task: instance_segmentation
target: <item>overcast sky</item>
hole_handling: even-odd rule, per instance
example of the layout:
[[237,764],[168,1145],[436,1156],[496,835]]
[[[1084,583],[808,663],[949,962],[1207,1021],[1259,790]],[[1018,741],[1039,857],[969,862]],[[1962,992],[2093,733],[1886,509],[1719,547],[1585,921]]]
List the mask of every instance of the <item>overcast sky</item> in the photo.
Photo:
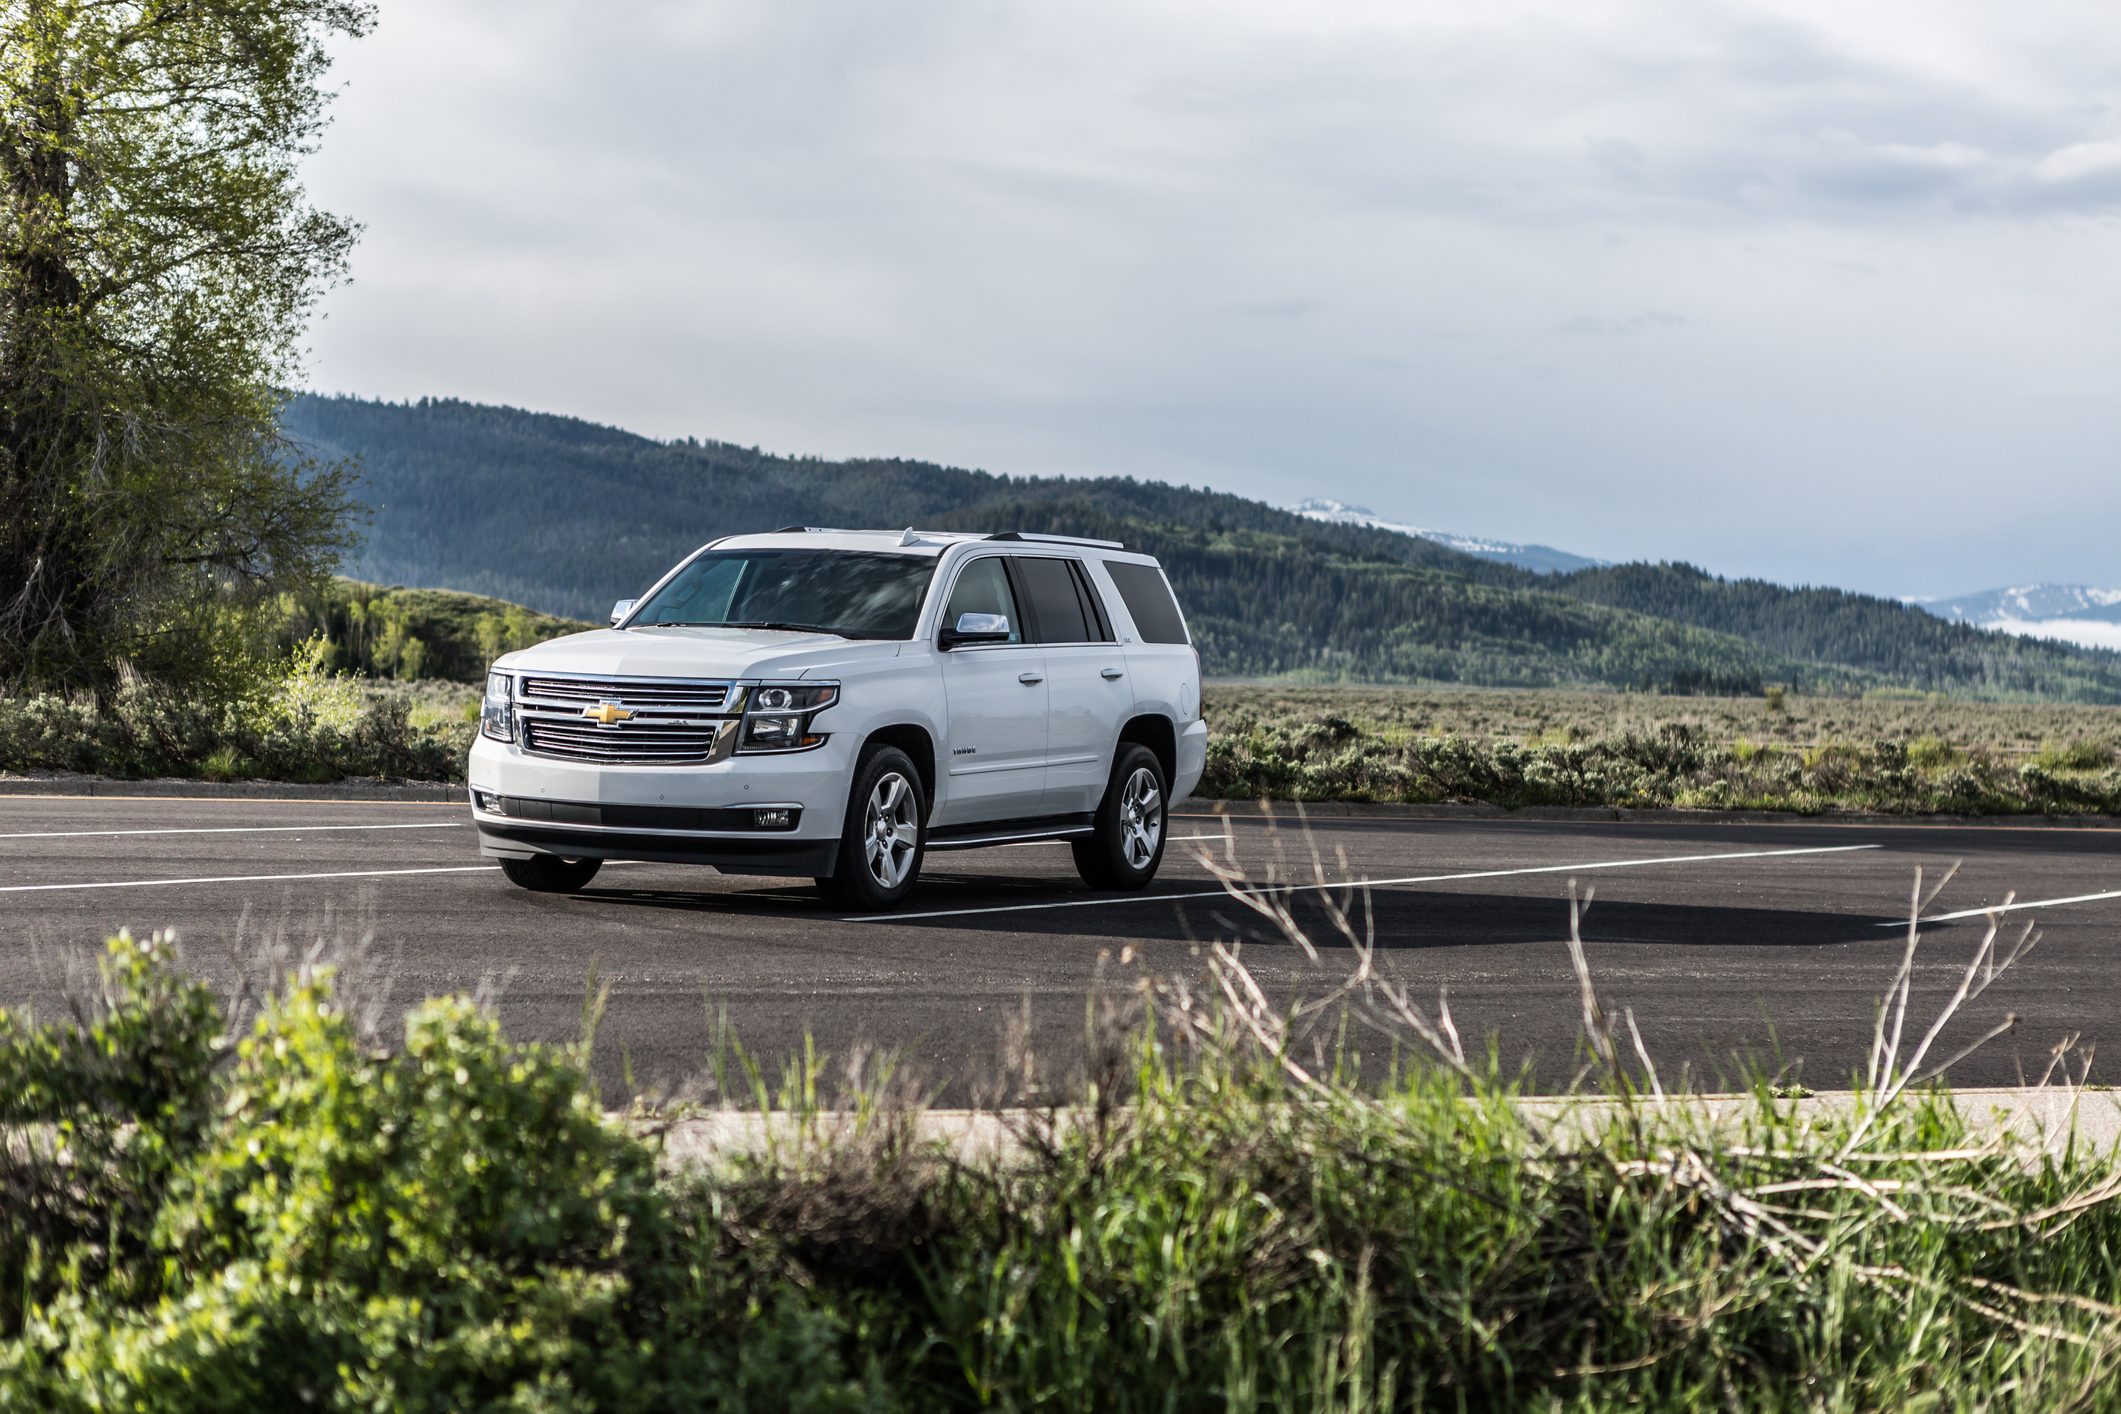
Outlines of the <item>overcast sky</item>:
[[344,52],[335,122],[309,172],[316,199],[367,224],[350,285],[333,292],[312,338],[312,387],[398,399],[441,394],[575,414],[660,437],[698,435],[794,453],[902,455],[1023,474],[1136,474],[1282,500],[1325,494],[1434,527],[1547,543],[1607,558],[1685,558],[1723,572],[1932,595],[2037,579],[2121,584],[2121,6],[2076,3],[1674,3],[1418,4],[741,0],[384,0],[377,33]]

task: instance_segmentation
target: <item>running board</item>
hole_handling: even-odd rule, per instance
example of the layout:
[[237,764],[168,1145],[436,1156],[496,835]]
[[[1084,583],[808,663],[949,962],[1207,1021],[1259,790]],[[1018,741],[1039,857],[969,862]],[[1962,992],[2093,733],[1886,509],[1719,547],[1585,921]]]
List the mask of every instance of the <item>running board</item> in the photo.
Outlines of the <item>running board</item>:
[[1006,844],[1058,840],[1087,836],[1094,832],[1094,817],[1088,813],[996,821],[934,829],[928,832],[926,847],[930,852]]

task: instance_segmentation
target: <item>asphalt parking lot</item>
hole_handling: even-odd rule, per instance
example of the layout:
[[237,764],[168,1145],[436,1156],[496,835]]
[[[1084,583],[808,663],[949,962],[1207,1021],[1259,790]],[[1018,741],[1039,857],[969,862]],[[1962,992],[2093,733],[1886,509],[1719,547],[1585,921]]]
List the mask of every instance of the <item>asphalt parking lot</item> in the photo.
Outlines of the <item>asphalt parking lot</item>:
[[[1582,931],[1605,1000],[1632,1009],[1660,1070],[1711,1085],[1741,1056],[1769,1060],[1818,1088],[1838,1087],[1863,1065],[1876,1004],[1899,961],[1913,876],[1960,869],[1930,909],[1915,1011],[1947,996],[1999,905],[2008,928],[2037,927],[2040,942],[1957,1023],[1946,1045],[2016,1013],[2021,1023],[1954,1073],[1963,1085],[2037,1080],[2061,1040],[2121,1054],[2121,830],[1994,826],[1553,822],[1485,818],[1264,821],[1251,811],[1175,817],[1163,876],[1144,895],[1094,895],[1076,880],[1065,845],[1017,846],[931,857],[921,889],[898,915],[854,918],[826,907],[808,884],[659,865],[612,865],[580,896],[539,896],[513,889],[478,852],[464,809],[450,805],[286,801],[11,797],[0,801],[0,1003],[58,1006],[96,941],[119,928],[178,930],[188,964],[224,987],[259,976],[271,956],[354,955],[389,1015],[434,992],[484,991],[515,1036],[573,1040],[591,971],[612,989],[597,1052],[606,1087],[680,1088],[704,1072],[720,1013],[748,1050],[772,1064],[811,1041],[830,1056],[889,1050],[948,1101],[992,1097],[1015,1032],[1056,1078],[1080,1057],[1091,989],[1123,994],[1139,977],[1197,977],[1205,944],[1241,939],[1243,961],[1277,1002],[1329,993],[1353,961],[1324,925],[1321,896],[1349,897],[1374,936],[1377,969],[1429,998],[1446,985],[1459,1029],[1532,1066],[1541,1085],[1565,1084],[1576,1065],[1579,1003],[1565,948],[1570,884],[1597,889]],[[1317,962],[1232,900],[1196,855],[1206,849],[1283,894],[1320,948]]]

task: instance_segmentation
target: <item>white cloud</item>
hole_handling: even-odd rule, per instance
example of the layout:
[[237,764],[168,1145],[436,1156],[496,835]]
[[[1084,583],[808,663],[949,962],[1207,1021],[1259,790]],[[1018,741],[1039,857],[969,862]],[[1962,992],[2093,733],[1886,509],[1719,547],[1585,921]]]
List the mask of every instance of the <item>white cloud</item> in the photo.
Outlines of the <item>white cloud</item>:
[[385,0],[378,33],[345,53],[338,118],[312,168],[317,198],[368,223],[352,286],[333,295],[314,338],[316,386],[397,397],[447,393],[579,413],[659,435],[705,434],[797,452],[910,454],[1023,472],[1133,472],[1269,496],[1340,495],[1404,519],[1622,555],[1681,556],[1728,570],[1932,593],[2011,578],[2100,579],[2121,509],[2112,400],[2034,401],[2024,389],[2121,387],[2121,312],[2107,295],[2121,182],[2102,179],[2120,124],[2104,56],[2121,49],[2121,11],[2048,0],[1997,8],[1969,0],[1419,4],[1094,0],[1064,7],[912,0],[641,0],[620,8],[519,0],[503,25],[471,0]]
[[1986,165],[1991,159],[1989,152],[1977,145],[1952,141],[1945,141],[1924,145],[1889,143],[1878,145],[1873,150],[1882,158],[1913,166],[1948,171],[1966,171]]
[[2075,619],[2029,620],[2007,619],[1996,621],[1989,626],[2017,635],[2075,643],[2081,646],[2121,650],[2121,623],[2101,620]]
[[1683,316],[1663,311],[1652,310],[1633,315],[1619,316],[1578,315],[1562,322],[1556,329],[1560,333],[1601,336],[1622,336],[1681,326],[1687,322]]
[[2105,138],[2096,140],[2074,143],[2050,153],[2038,162],[2034,170],[2040,179],[2051,182],[2071,182],[2088,176],[2109,174],[2121,167],[2121,138]]

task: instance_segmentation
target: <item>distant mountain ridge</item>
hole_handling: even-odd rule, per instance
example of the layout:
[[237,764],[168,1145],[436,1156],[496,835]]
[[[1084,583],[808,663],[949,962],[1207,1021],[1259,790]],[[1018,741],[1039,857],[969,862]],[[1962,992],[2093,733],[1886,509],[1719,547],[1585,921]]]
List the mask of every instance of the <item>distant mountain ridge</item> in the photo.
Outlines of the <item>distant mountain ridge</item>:
[[2075,643],[2082,646],[2121,649],[2121,589],[2104,589],[2081,585],[2033,584],[1941,599],[1917,599],[1909,601],[1940,618],[2020,635]]
[[1563,573],[1602,566],[1608,562],[1537,544],[1521,544],[1440,531],[1391,520],[1363,506],[1312,496],[1287,507],[1294,514],[1325,523],[1359,525],[1424,539],[1475,557],[1500,561],[1543,574]]
[[802,524],[1064,532],[1119,540],[1159,556],[1178,590],[1210,675],[1324,681],[1425,682],[1750,694],[1776,682],[1804,692],[1904,689],[1972,695],[2121,703],[2121,656],[1991,633],[1875,597],[1722,579],[1687,565],[1620,565],[1546,574],[1391,529],[1321,520],[1229,494],[1126,478],[1026,478],[888,457],[828,461],[709,441],[660,442],[566,417],[441,399],[400,405],[345,397],[299,396],[282,411],[285,430],[319,457],[359,459],[359,495],[374,510],[366,541],[341,568],[368,582],[470,591],[593,622],[703,542],[720,535]]

